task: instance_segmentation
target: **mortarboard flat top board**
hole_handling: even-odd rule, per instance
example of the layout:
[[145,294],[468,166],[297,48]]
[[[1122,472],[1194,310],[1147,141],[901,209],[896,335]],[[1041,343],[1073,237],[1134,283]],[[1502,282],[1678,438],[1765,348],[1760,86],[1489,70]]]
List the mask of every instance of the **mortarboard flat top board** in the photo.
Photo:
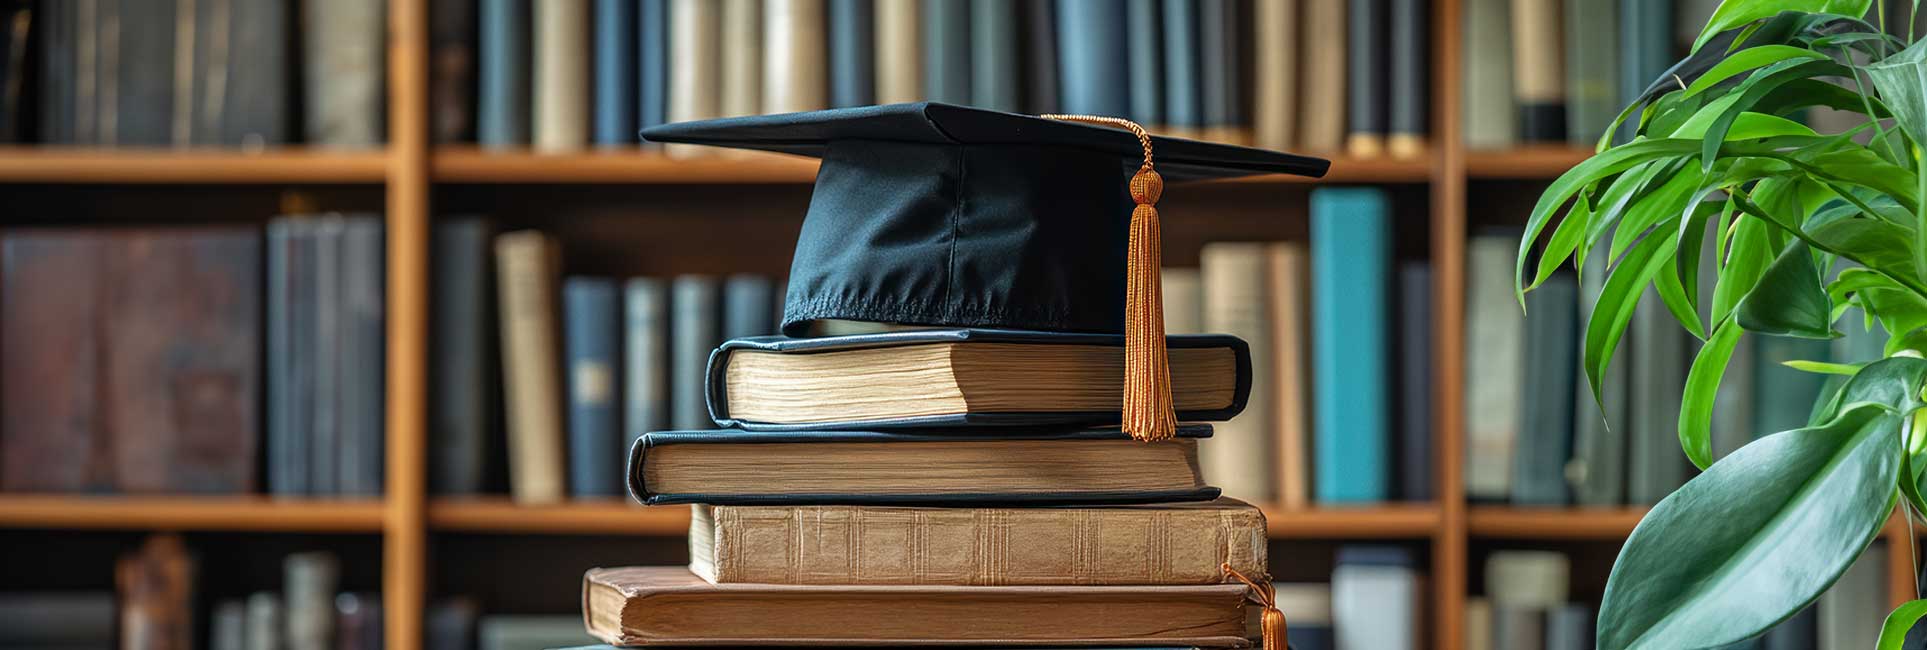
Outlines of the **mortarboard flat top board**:
[[[931,326],[1112,333],[1124,332],[1127,252],[1133,207],[1127,187],[1145,155],[1138,139],[1127,130],[937,103],[912,103],[664,124],[641,131],[645,140],[771,151],[817,157],[822,161],[792,263],[782,327],[789,336],[807,335],[813,322],[828,319]],[[1326,160],[1244,147],[1153,136],[1151,140],[1156,171],[1170,183],[1275,173],[1321,177],[1330,166]]]

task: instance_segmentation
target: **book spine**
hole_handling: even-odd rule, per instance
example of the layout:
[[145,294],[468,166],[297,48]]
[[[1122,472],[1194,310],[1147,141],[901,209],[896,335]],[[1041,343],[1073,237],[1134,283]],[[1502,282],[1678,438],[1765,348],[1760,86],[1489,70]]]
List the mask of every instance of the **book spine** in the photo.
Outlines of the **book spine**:
[[1513,504],[1562,505],[1572,502],[1563,470],[1571,455],[1574,381],[1577,371],[1571,351],[1579,348],[1576,335],[1576,282],[1571,276],[1556,273],[1527,295],[1527,311],[1532,317],[1527,320],[1524,379],[1518,440],[1512,458],[1514,480],[1510,494]]
[[1061,91],[1057,66],[1058,54],[1055,3],[1033,0],[1022,3],[1023,11],[1024,51],[1022,56],[1026,73],[1024,105],[1030,114],[1044,114],[1061,112]]
[[838,108],[876,104],[876,61],[874,56],[876,41],[873,4],[871,0],[829,0],[828,6],[830,106]]
[[1199,79],[1201,130],[1196,137],[1216,141],[1229,141],[1230,130],[1236,126],[1237,88],[1241,81],[1237,72],[1237,40],[1240,26],[1237,22],[1237,4],[1235,0],[1197,0],[1198,11]]
[[[430,7],[430,88],[431,134],[435,143],[454,143],[472,141],[475,136],[475,102],[477,28],[476,21],[476,0],[432,0]],[[256,4],[267,6],[280,6],[279,2],[261,2]]]
[[819,110],[828,107],[829,62],[824,0],[765,0],[764,87],[762,92],[765,114]]
[[546,503],[560,501],[563,496],[562,414],[555,325],[555,297],[556,267],[552,241],[539,232],[523,231],[497,236],[496,245],[503,351],[511,494],[518,503]]
[[503,148],[523,146],[529,144],[530,110],[530,0],[480,0],[479,10],[480,28],[479,36],[480,60],[478,111],[478,141],[485,147]]
[[1888,554],[1879,552],[1868,552],[1862,554],[1817,601],[1816,628],[1819,649],[1828,650],[1875,647],[1882,632],[1883,620],[1879,612],[1887,610]]
[[1160,283],[1163,296],[1162,304],[1167,335],[1204,333],[1203,322],[1203,293],[1201,272],[1195,268],[1167,268],[1162,269]]
[[384,247],[383,224],[377,216],[362,216],[349,219],[344,225],[342,248],[343,347],[341,380],[343,439],[340,486],[343,494],[365,496],[380,495],[383,481],[385,356],[383,351],[384,329]]
[[1130,118],[1142,125],[1161,125],[1165,123],[1163,107],[1164,86],[1162,64],[1163,54],[1158,45],[1160,41],[1159,24],[1161,11],[1157,0],[1128,0],[1125,10],[1129,49],[1130,91]]
[[758,275],[740,274],[730,276],[726,281],[723,292],[723,340],[776,334],[774,286],[770,278]]
[[294,222],[285,218],[275,218],[266,225],[266,311],[268,343],[266,349],[267,408],[268,420],[266,477],[270,495],[293,496],[306,494],[305,444],[299,435],[301,428],[295,406],[298,393],[292,357],[297,341],[294,334],[293,283],[300,262],[295,249]]
[[1303,61],[1303,102],[1300,108],[1300,144],[1308,151],[1332,153],[1341,149],[1346,131],[1346,99],[1348,83],[1346,71],[1346,37],[1349,27],[1346,16],[1346,0],[1303,0],[1304,13],[1299,41],[1302,45],[1299,58]]
[[1674,0],[1620,0],[1619,7],[1618,35],[1621,58],[1619,69],[1619,89],[1621,104],[1629,103],[1640,97],[1648,87],[1661,81],[1659,78],[1674,62]]
[[1021,87],[1024,62],[1019,44],[1022,34],[1019,24],[1019,8],[1017,0],[974,0],[970,4],[971,24],[969,32],[970,105],[1005,112],[1022,111]]
[[567,413],[570,493],[576,497],[609,497],[621,494],[619,459],[626,457],[620,453],[615,397],[618,393],[616,316],[617,293],[614,281],[606,278],[570,277],[563,284],[563,316],[565,325],[566,379],[569,408]]
[[1545,644],[1546,650],[1591,650],[1595,636],[1595,618],[1592,610],[1588,605],[1577,603],[1565,603],[1548,613]]
[[[720,4],[709,0],[670,0],[669,61],[667,122],[676,122],[709,119],[721,116],[722,98],[720,79],[722,62],[721,46],[722,40]],[[668,145],[664,151],[673,156],[703,155],[702,149],[685,145]]]
[[1558,42],[1560,23],[1560,0],[1512,0],[1512,40],[1517,54],[1513,58],[1514,90],[1519,118],[1519,135],[1522,140],[1537,142],[1562,142],[1566,140],[1566,100],[1563,71],[1563,50]]
[[[1582,376],[1583,349],[1576,345],[1569,351],[1575,368],[1574,425],[1574,456],[1569,475],[1576,505],[1598,507],[1626,504],[1626,475],[1628,411],[1627,361],[1609,364],[1599,383],[1600,399],[1594,399],[1590,380]],[[1589,322],[1608,273],[1608,255],[1592,255],[1587,258],[1581,278],[1577,321],[1582,324]]]
[[[1513,44],[1510,32],[1510,0],[1466,0],[1461,54],[1467,63],[1461,89],[1462,136],[1468,148],[1493,150],[1511,148],[1516,143],[1518,130],[1517,109],[1513,102]],[[1646,0],[1624,0],[1630,3]]]
[[1253,20],[1255,52],[1254,70],[1255,96],[1254,135],[1256,147],[1275,150],[1287,150],[1295,144],[1296,111],[1298,98],[1298,62],[1296,56],[1298,13],[1298,0],[1277,0],[1256,3]]
[[533,117],[532,144],[536,150],[552,152],[579,150],[589,141],[590,114],[589,105],[589,0],[543,0],[535,4],[532,113]]
[[1547,611],[1543,608],[1501,604],[1495,604],[1492,611],[1493,619],[1493,650],[1544,650],[1547,638]]
[[718,317],[721,288],[716,278],[708,276],[685,275],[674,278],[672,286],[671,368],[671,426],[677,429],[700,429],[714,426],[708,409],[705,388],[707,380],[706,368],[709,354],[721,341]]
[[[1418,647],[1419,617],[1416,608],[1420,600],[1418,579],[1409,556],[1384,558],[1389,562],[1348,562],[1342,556],[1345,551],[1361,547],[1342,547],[1339,564],[1333,569],[1331,581],[1331,613],[1333,625],[1340,638],[1340,647],[1401,649]],[[1405,554],[1402,549],[1373,547],[1369,550]]]
[[1591,147],[1606,132],[1623,106],[1619,96],[1620,83],[1618,68],[1620,58],[1618,24],[1620,8],[1613,3],[1581,0],[1566,0],[1564,4],[1565,74],[1570,106],[1567,141],[1576,146]]
[[1123,62],[1128,61],[1127,30],[1124,13],[1107,3],[1094,3],[1077,0],[1056,0],[1058,63],[1062,107],[1067,113],[1095,115],[1126,115],[1130,109],[1130,78]]
[[1384,138],[1387,131],[1388,77],[1388,0],[1348,0],[1347,66],[1348,70],[1347,88],[1348,130],[1346,144],[1347,152],[1355,156],[1375,156],[1384,153]]
[[[1408,262],[1399,268],[1399,335],[1397,352],[1399,380],[1399,465],[1398,498],[1405,501],[1420,502],[1432,501],[1434,492],[1434,465],[1431,390],[1436,383],[1432,375],[1432,309],[1433,279],[1431,266],[1423,262]],[[1564,461],[1562,457],[1557,464],[1563,468]]]
[[920,0],[875,0],[874,8],[875,30],[875,90],[877,103],[884,104],[920,101],[924,93],[921,37]]
[[971,102],[971,8],[968,0],[921,0],[920,17],[924,90],[923,97],[929,101],[963,105]]
[[1297,242],[1279,242],[1267,246],[1270,339],[1274,396],[1278,502],[1290,510],[1310,507],[1310,485],[1311,465],[1309,457],[1311,430],[1307,369],[1309,354],[1308,319],[1310,311],[1308,300],[1310,294],[1308,256],[1304,246]]
[[639,5],[633,0],[596,0],[594,11],[594,142],[601,146],[627,146],[635,143],[637,138],[639,63],[637,34]]
[[638,52],[638,91],[639,128],[646,128],[665,123],[667,119],[669,99],[670,44],[668,39],[670,18],[669,11],[670,0],[640,0],[637,16]]
[[246,606],[245,636],[248,648],[253,649],[281,647],[284,630],[282,602],[275,593],[263,591],[250,594]]
[[[192,25],[194,15],[184,16],[184,23],[177,23],[175,3],[137,0],[103,0],[103,4],[117,4],[109,22],[103,24],[107,54],[102,100],[102,131],[108,138],[106,145],[152,147],[176,144],[176,118],[186,109],[177,103],[189,99],[177,86],[183,83],[191,84],[192,66],[182,66],[176,55],[186,54],[191,62],[192,42],[176,43],[184,33],[177,25]],[[139,25],[154,26],[146,29],[132,28]],[[177,144],[188,144],[184,137]],[[192,36],[191,26],[185,35]]]
[[334,555],[324,552],[305,552],[289,555],[284,561],[285,623],[285,647],[289,650],[334,650],[335,612],[334,602],[338,591],[339,575],[339,562]]
[[[290,72],[293,68],[294,30],[290,14],[291,6],[285,2],[234,2],[226,6],[232,16],[225,37],[229,41],[219,54],[220,61],[215,64],[226,77],[224,104],[217,124],[209,125],[210,130],[219,129],[219,143],[249,149],[289,143],[291,137]],[[453,67],[452,62],[437,66]],[[459,61],[466,66],[467,57]]]
[[663,280],[652,278],[632,278],[624,286],[625,329],[624,352],[625,356],[624,387],[625,431],[623,445],[625,450],[645,433],[665,429],[670,425],[669,292]]
[[1518,238],[1509,233],[1475,235],[1467,243],[1466,296],[1464,428],[1466,437],[1464,474],[1467,498],[1476,501],[1500,501],[1509,497],[1512,483],[1511,460],[1519,427],[1518,395],[1522,392],[1522,342],[1525,326],[1511,286]]
[[1389,57],[1386,127],[1388,132],[1386,146],[1389,153],[1400,158],[1414,158],[1423,153],[1427,131],[1427,107],[1431,99],[1427,70],[1430,61],[1429,32],[1432,25],[1430,3],[1426,0],[1390,0]]
[[1162,5],[1162,44],[1164,79],[1164,114],[1167,126],[1179,130],[1200,128],[1203,123],[1202,90],[1200,85],[1199,0],[1165,0]]
[[1808,426],[1810,414],[1823,395],[1825,376],[1793,369],[1784,365],[1788,360],[1831,361],[1831,346],[1828,341],[1769,336],[1754,337],[1753,379],[1755,395],[1752,423],[1756,429],[1754,435],[1764,435]]
[[76,97],[79,71],[75,61],[78,52],[76,14],[79,2],[53,2],[40,5],[32,19],[36,24],[30,27],[40,38],[38,141],[45,144],[75,144]]
[[386,3],[381,0],[344,0],[304,3],[305,86],[305,136],[308,143],[333,147],[374,147],[384,142],[385,118]]
[[487,278],[491,267],[488,225],[478,218],[438,219],[434,231],[431,309],[434,334],[431,340],[431,430],[434,458],[430,473],[430,489],[437,494],[465,495],[482,493],[484,485],[484,469],[491,432],[490,419],[494,413],[491,360],[496,356],[487,333],[490,318]]
[[308,343],[313,385],[313,407],[308,411],[312,420],[309,453],[311,494],[329,496],[341,494],[340,469],[343,421],[341,405],[343,320],[342,313],[342,217],[337,214],[319,218],[310,234],[314,246],[312,300],[314,330]]
[[[1265,244],[1221,241],[1205,245],[1200,254],[1202,275],[1205,331],[1235,335],[1249,344],[1252,359],[1272,359],[1270,327],[1268,321]],[[1271,468],[1274,412],[1268,391],[1253,391],[1241,415],[1217,425],[1212,437],[1199,443],[1200,462],[1207,481],[1222,488],[1228,496],[1259,502],[1271,502],[1274,485]],[[1271,386],[1273,369],[1266,363],[1253,363],[1252,386]]]
[[1685,341],[1687,334],[1679,327],[1654,290],[1649,288],[1639,299],[1630,327],[1630,400],[1628,497],[1632,504],[1654,504],[1682,485],[1687,477],[1687,462],[1679,448],[1676,436],[1665,434],[1676,431],[1689,351]]
[[294,429],[288,439],[292,443],[286,456],[289,471],[299,477],[296,483],[305,495],[319,494],[318,481],[311,457],[317,434],[316,412],[321,408],[318,397],[316,342],[320,310],[317,300],[319,261],[318,218],[296,217],[288,221],[293,247],[290,290],[291,340],[290,351],[291,397],[289,406]]
[[1350,503],[1380,501],[1390,498],[1388,398],[1386,314],[1391,266],[1390,217],[1387,198],[1379,189],[1320,189],[1312,193],[1311,219],[1314,356],[1313,360],[1315,483],[1314,498],[1321,503]]
[[719,106],[722,116],[741,116],[758,114],[762,109],[763,39],[763,0],[721,0],[719,12],[720,55],[718,59],[720,75],[715,82],[720,84]]
[[12,231],[0,236],[0,316],[7,326],[0,328],[0,402],[7,406],[0,410],[0,490],[23,492],[78,492],[113,489],[111,466],[101,458],[102,450],[112,448],[105,430],[105,415],[93,408],[97,400],[96,387],[105,383],[106,351],[95,328],[103,319],[101,297],[109,283],[103,272],[104,243],[95,237],[40,235]]

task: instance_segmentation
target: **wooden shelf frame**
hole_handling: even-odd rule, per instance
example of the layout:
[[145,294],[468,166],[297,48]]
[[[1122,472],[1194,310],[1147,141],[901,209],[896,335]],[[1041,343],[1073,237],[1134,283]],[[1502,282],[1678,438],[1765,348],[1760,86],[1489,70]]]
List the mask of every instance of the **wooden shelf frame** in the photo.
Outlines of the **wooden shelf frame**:
[[149,530],[314,533],[383,533],[385,504],[381,499],[351,500],[295,500],[258,496],[112,496],[0,494],[0,528],[26,529]]
[[250,152],[210,149],[105,149],[20,146],[0,146],[0,183],[107,184],[381,184],[387,181],[389,154],[388,150],[336,150],[292,148]]

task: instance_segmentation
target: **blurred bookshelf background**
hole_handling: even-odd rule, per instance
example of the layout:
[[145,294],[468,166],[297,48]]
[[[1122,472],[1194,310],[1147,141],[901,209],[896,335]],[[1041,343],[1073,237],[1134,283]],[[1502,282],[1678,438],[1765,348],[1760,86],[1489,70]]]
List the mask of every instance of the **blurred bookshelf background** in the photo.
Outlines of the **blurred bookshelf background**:
[[[1671,424],[1694,341],[1648,304],[1615,366],[1603,428],[1576,368],[1576,339],[1589,285],[1558,275],[1522,319],[1509,291],[1518,228],[1544,185],[1584,157],[1622,103],[1678,59],[1716,3],[1704,0],[232,0],[0,0],[0,471],[1,647],[524,648],[581,641],[579,575],[591,566],[685,562],[686,508],[635,508],[620,493],[622,446],[642,430],[706,426],[699,379],[709,349],[726,337],[772,332],[815,161],[643,145],[635,130],[666,121],[918,100],[1129,117],[1159,132],[1333,157],[1328,179],[1260,178],[1175,188],[1165,197],[1166,307],[1171,330],[1235,332],[1262,355],[1251,407],[1204,445],[1206,478],[1268,511],[1273,572],[1292,625],[1397,629],[1429,648],[1560,648],[1590,621],[1618,546],[1647,507],[1689,477]],[[1812,349],[1752,345],[1723,385],[1715,435],[1722,452],[1803,417],[1819,387],[1776,361],[1856,353],[1852,338]],[[1869,646],[1885,606],[1912,593],[1911,533],[1899,521],[1790,636],[1821,648]],[[1371,186],[1385,197],[1383,214],[1320,215],[1322,185]],[[1385,310],[1373,331],[1326,332],[1315,315],[1365,305]],[[1385,363],[1341,373],[1342,361],[1375,352]]]

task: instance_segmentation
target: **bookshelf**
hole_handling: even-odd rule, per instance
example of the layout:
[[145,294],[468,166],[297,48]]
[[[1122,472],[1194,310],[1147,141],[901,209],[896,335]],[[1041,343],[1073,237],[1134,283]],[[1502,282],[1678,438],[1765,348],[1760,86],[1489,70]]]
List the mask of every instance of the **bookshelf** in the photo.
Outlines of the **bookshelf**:
[[[438,188],[487,185],[497,195],[553,186],[806,186],[814,177],[816,162],[768,154],[680,160],[649,153],[605,150],[555,155],[430,144],[428,129],[427,0],[389,0],[388,147],[370,152],[293,148],[254,152],[203,150],[89,150],[0,146],[0,197],[24,197],[54,185],[99,187],[177,185],[260,186],[362,185],[379,187],[387,221],[386,496],[370,501],[306,501],[249,497],[0,495],[0,530],[153,530],[255,533],[339,533],[380,535],[387,648],[402,650],[420,648],[424,603],[430,595],[430,537],[442,533],[544,537],[599,536],[679,537],[687,530],[687,508],[644,508],[613,500],[526,507],[501,498],[451,499],[427,495],[428,238]],[[1461,0],[1434,0],[1431,148],[1415,159],[1336,157],[1326,183],[1406,185],[1426,199],[1425,249],[1434,269],[1434,440],[1438,499],[1430,503],[1344,509],[1266,510],[1272,539],[1295,541],[1385,540],[1429,546],[1431,647],[1451,649],[1460,645],[1462,613],[1474,547],[1560,543],[1617,544],[1637,525],[1643,509],[1525,509],[1467,504],[1462,477],[1465,241],[1471,207],[1502,191],[1508,203],[1530,203],[1540,186],[1588,156],[1586,149],[1546,147],[1506,151],[1468,151],[1460,144]],[[1907,527],[1896,520],[1883,533],[1896,604],[1912,592],[1913,541]],[[1307,179],[1271,177],[1226,182],[1240,186],[1299,185]],[[1261,201],[1266,192],[1239,191],[1231,200]]]

